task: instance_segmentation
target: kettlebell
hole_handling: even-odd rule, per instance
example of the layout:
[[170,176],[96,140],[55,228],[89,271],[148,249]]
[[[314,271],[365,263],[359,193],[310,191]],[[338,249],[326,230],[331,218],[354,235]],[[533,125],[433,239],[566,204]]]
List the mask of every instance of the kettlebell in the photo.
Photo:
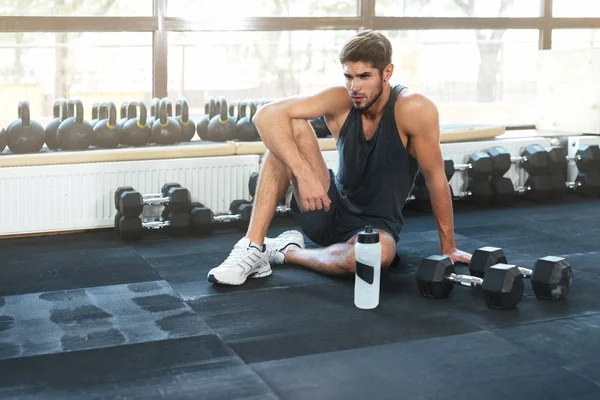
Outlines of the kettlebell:
[[160,99],[156,97],[152,99],[152,104],[150,108],[150,116],[147,120],[147,125],[151,127],[152,127],[156,118],[157,113],[160,101]]
[[[256,112],[256,103],[249,101],[244,101],[240,106],[240,115],[241,117],[238,121],[236,125],[236,134],[237,138],[241,141],[256,141],[261,139],[256,128],[252,120]],[[246,112],[249,108],[249,113],[246,117]]]
[[[128,146],[143,146],[147,144],[150,139],[152,130],[147,124],[147,110],[146,105],[142,102],[133,101],[129,103],[128,110],[128,116],[131,116],[123,127],[122,140],[122,144]],[[140,117],[136,117],[138,107],[140,111]]]
[[177,120],[167,115],[168,102],[168,98],[162,98],[159,104],[158,113],[158,119],[154,122],[151,135],[153,143],[160,144],[173,144],[178,143],[181,139],[181,128]]
[[228,109],[226,99],[220,96],[219,100],[220,106],[216,115],[210,120],[208,128],[208,136],[214,141],[224,142],[235,139],[236,133],[236,120],[228,115]]
[[95,103],[93,104],[92,109],[92,120],[90,121],[90,125],[92,126],[92,129],[98,121],[103,118],[99,118],[98,112],[100,104],[101,103]]
[[228,110],[229,116],[233,117],[236,122],[241,118],[240,113],[240,109],[241,103],[238,99],[229,104]]
[[120,118],[118,122],[117,123],[118,128],[121,130],[128,119],[128,108],[129,102],[125,102],[121,104],[120,113]]
[[103,112],[108,115],[108,118],[100,119],[93,128],[95,146],[102,148],[117,148],[121,140],[121,132],[117,125],[117,110],[116,105],[112,102],[104,102],[99,105],[99,115]]
[[58,144],[57,131],[59,126],[68,116],[68,104],[67,100],[63,98],[59,98],[54,102],[53,109],[53,115],[54,119],[47,124],[45,131],[45,138],[46,146],[51,150],[55,150],[59,149]]
[[197,131],[198,137],[202,140],[208,141],[211,140],[208,135],[208,126],[210,121],[216,114],[216,102],[212,97],[205,105],[205,115],[200,118],[197,125]]
[[22,116],[22,108],[24,101],[20,101],[18,105],[17,111],[18,117],[17,119],[10,123],[6,129],[6,131],[10,130],[11,126],[20,121]]
[[6,146],[6,129],[2,128],[0,131],[0,154],[3,152]]
[[11,124],[6,134],[7,136],[6,140],[8,148],[14,153],[20,153],[18,154],[39,152],[43,146],[45,141],[45,134],[44,129],[40,123],[32,120],[31,121],[30,114],[29,102],[25,100],[19,103],[20,118]]
[[191,141],[194,136],[196,132],[196,126],[194,121],[189,118],[189,106],[187,100],[184,98],[179,98],[176,104],[176,119],[179,123],[181,128],[181,141]]
[[325,122],[324,117],[320,117],[314,120],[309,120],[309,122],[312,126],[314,130],[317,137],[320,138],[325,138],[332,134],[331,133],[328,128]]
[[94,140],[94,133],[91,124],[84,120],[84,109],[82,101],[79,99],[73,99],[68,102],[69,113],[69,117],[62,121],[58,128],[57,135],[59,148],[66,150],[84,150],[89,148]]
[[[156,119],[157,112],[159,107],[160,99],[156,97],[152,99],[152,104],[150,108],[150,116],[147,120],[147,125],[152,131],[152,128]],[[151,136],[147,144],[153,144]]]

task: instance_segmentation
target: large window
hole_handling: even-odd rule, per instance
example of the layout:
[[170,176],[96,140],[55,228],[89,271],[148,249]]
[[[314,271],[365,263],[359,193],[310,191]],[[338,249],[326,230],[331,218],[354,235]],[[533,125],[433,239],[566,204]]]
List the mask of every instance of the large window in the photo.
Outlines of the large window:
[[539,16],[541,11],[540,0],[467,0],[376,0],[376,15],[381,16],[431,17],[535,17]]
[[553,0],[553,16],[558,17],[600,17],[600,1],[596,0]]
[[130,16],[148,16],[152,15],[153,5],[153,0],[28,0],[2,0],[0,3],[0,15],[21,16],[121,16],[125,15]]
[[344,83],[342,71],[337,56],[342,44],[354,33],[349,31],[329,31],[232,32],[180,33],[170,33],[169,38],[169,93],[171,97],[185,96],[190,102],[193,114],[203,114],[205,100],[210,97],[223,96],[230,100],[278,98],[303,93],[313,92],[328,86]]
[[[539,47],[547,48],[550,30],[552,48],[561,49],[600,47],[600,30],[591,18],[600,18],[600,0],[194,0],[0,0],[0,91],[0,128],[15,120],[18,101],[26,98],[31,104],[33,117],[43,123],[50,119],[53,101],[58,97],[83,98],[88,119],[93,102],[109,100],[119,103],[133,99],[149,102],[153,96],[187,97],[194,117],[203,114],[205,100],[210,97],[224,96],[228,99],[269,99],[316,91],[331,85],[344,83],[337,55],[344,42],[361,26],[400,30],[386,31],[394,45],[395,83],[401,83],[432,98],[439,106],[442,123],[468,122],[510,124],[531,124],[535,120],[536,58]],[[556,24],[557,19],[540,20],[546,3],[552,2],[553,17],[578,18]],[[410,17],[410,26],[402,26],[392,17]],[[362,12],[375,9],[375,16],[392,18],[362,18]],[[444,26],[435,26],[436,20],[445,17]],[[43,20],[44,16],[73,17]],[[82,21],[83,16],[100,17]],[[244,27],[235,25],[242,18]],[[460,17],[475,17],[466,21]],[[78,32],[88,29],[98,32]]]
[[559,30],[553,30],[552,35],[552,49],[568,49],[591,48],[591,47],[598,48],[600,47],[600,29],[563,29]]
[[394,46],[395,81],[405,85],[432,98],[439,107],[441,123],[481,123],[516,124],[534,120],[536,85],[536,57],[538,49],[538,32],[534,30],[480,31],[464,31],[458,30],[442,31],[433,30],[429,31],[400,31],[386,32],[390,37]]
[[229,0],[225,1],[203,0],[168,0],[168,16],[184,17],[188,19],[206,19],[227,20],[244,17],[319,17],[358,16],[358,0],[260,0],[256,1],[250,0]]
[[87,119],[91,114],[91,106],[93,102],[110,100],[119,103],[126,100],[150,100],[152,91],[152,33],[0,33],[0,90],[3,94],[0,98],[0,126],[5,126],[16,118],[17,103],[22,99],[27,99],[31,105],[32,118],[44,124],[50,119],[54,100],[59,97],[72,98],[80,98],[84,101]]

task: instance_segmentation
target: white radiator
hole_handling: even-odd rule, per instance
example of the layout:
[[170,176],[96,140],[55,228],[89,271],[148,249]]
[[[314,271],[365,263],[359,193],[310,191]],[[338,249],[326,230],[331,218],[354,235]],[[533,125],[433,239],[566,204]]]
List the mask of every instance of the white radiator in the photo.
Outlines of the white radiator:
[[[509,139],[469,142],[443,143],[441,146],[443,154],[451,157],[456,164],[464,164],[468,162],[471,154],[477,151],[486,151],[490,148],[496,146],[502,146],[513,156],[520,156],[525,147],[530,144],[538,144],[544,147],[552,145],[549,138],[538,137],[540,138],[513,138]],[[519,164],[513,164],[510,169],[504,176],[511,179],[515,188],[522,187],[527,179],[528,175]],[[450,183],[455,193],[466,191],[468,183],[467,171],[457,171],[450,181]],[[327,166],[335,172],[337,172],[338,164],[338,154],[335,150],[323,152]]]
[[[140,161],[2,168],[0,176],[0,235],[7,235],[64,231],[94,228],[113,227],[115,211],[114,192],[118,186],[132,186],[142,194],[158,193],[165,182],[177,182],[191,191],[192,200],[200,202],[216,212],[227,212],[233,199],[249,199],[248,180],[251,173],[258,170],[259,156],[255,155],[236,156]],[[157,215],[157,208],[145,208],[144,217]]]
[[[589,145],[600,145],[600,136],[577,136],[575,137],[569,137],[567,141],[568,153],[567,153],[569,157],[574,157],[576,154],[580,146]],[[567,180],[572,183],[577,177],[579,171],[575,161],[569,161],[567,175]]]

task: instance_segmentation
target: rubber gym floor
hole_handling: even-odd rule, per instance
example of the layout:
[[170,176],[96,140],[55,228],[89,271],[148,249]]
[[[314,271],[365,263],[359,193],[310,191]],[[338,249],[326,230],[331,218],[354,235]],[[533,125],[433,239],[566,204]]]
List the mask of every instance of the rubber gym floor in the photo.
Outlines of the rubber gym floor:
[[[515,311],[488,310],[479,289],[455,287],[449,299],[437,300],[420,297],[413,277],[421,259],[439,251],[434,218],[428,214],[406,213],[406,224],[398,249],[400,263],[383,276],[380,307],[367,312],[353,306],[353,280],[329,278],[294,265],[276,267],[271,278],[250,281],[241,287],[220,287],[206,282],[207,270],[221,262],[243,233],[232,228],[223,228],[206,238],[173,238],[156,234],[134,244],[122,243],[111,230],[55,236],[0,240],[0,398],[89,399],[456,399],[600,399],[600,265],[600,200],[570,197],[560,203],[535,205],[523,202],[509,208],[476,210],[457,204],[455,211],[455,230],[458,247],[469,252],[486,245],[504,247],[509,262],[530,268],[537,258],[550,254],[566,256],[573,268],[574,284],[568,300],[553,303],[535,299],[528,281],[524,298]],[[295,227],[293,220],[278,218],[270,229],[269,237]],[[457,273],[468,273],[467,267],[458,267]]]

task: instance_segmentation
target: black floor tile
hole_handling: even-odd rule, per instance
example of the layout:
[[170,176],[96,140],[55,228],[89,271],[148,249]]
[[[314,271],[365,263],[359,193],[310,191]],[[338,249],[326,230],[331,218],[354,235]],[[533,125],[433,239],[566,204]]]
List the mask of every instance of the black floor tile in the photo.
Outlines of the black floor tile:
[[[162,278],[169,282],[181,297],[187,301],[206,296],[274,288],[282,288],[301,285],[333,282],[331,278],[292,265],[274,266],[272,275],[262,279],[249,279],[243,286],[235,287],[211,284],[207,280],[208,272],[223,262],[235,244],[243,235],[237,232],[208,237],[204,240],[199,240],[165,244],[162,256],[157,248],[140,250],[145,256],[147,261],[159,274]],[[290,227],[270,229],[268,236],[273,237]]]
[[595,314],[573,318],[557,320],[499,329],[490,331],[495,335],[509,342],[521,347],[526,348],[532,353],[530,357],[542,357],[548,359],[556,364],[567,366],[575,366],[584,363],[596,363],[600,361],[600,340],[598,340],[598,332],[600,332],[600,314]]
[[548,255],[553,255],[593,251],[593,249],[588,243],[584,243],[568,237],[559,237],[544,231],[539,231],[529,228],[525,229],[515,224],[513,225],[503,224],[492,227],[484,227],[461,228],[456,229],[456,233],[469,237],[475,240],[487,243],[486,245],[500,247],[506,250],[515,253],[542,257]]
[[1,259],[6,259],[10,257],[28,255],[47,253],[53,253],[59,251],[75,251],[109,249],[128,247],[128,245],[120,240],[113,230],[108,229],[89,232],[70,234],[48,235],[44,236],[21,238],[1,238],[0,255]]
[[384,345],[252,364],[252,368],[284,399],[462,399],[492,399],[505,400],[510,398],[527,399],[596,399],[600,394],[600,387],[565,369],[548,362],[548,358],[538,356],[524,347],[511,344],[487,332],[479,332],[459,335]]
[[126,285],[52,292],[5,297],[0,308],[0,359],[106,347],[143,342],[147,342],[212,333],[202,318],[177,296],[166,282],[159,281]]
[[414,286],[413,277],[399,274],[393,290],[383,289],[379,307],[374,310],[359,310],[354,305],[354,282],[340,280],[336,283],[254,291],[241,291],[236,294],[206,297],[189,303],[221,337],[247,362],[253,362],[368,346],[423,337],[443,336],[472,331],[476,328],[434,307],[417,308],[412,300],[415,295],[405,288]]
[[592,382],[599,386],[600,386],[600,360],[589,362],[570,364],[567,368],[568,370],[579,375]]
[[14,254],[4,259],[0,271],[0,296],[6,296],[49,291],[64,290],[111,285],[160,280],[160,276],[153,270],[151,266],[130,247],[119,247],[108,249],[81,249],[63,250],[58,244],[54,252],[39,253],[24,251],[18,255]]
[[0,397],[4,399],[19,399],[25,397],[51,399],[155,399],[274,399],[278,398],[264,382],[246,365],[214,334],[174,340],[169,340],[100,349],[8,360],[0,363]]

